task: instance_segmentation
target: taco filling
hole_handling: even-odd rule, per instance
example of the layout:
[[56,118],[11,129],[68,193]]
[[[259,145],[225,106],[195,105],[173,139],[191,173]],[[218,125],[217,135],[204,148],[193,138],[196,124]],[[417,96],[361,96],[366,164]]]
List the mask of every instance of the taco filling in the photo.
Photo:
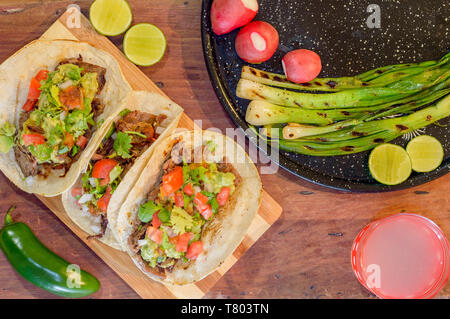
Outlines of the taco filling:
[[[159,182],[149,193],[145,202],[140,204],[134,231],[128,240],[128,244],[146,270],[164,279],[166,272],[171,272],[177,263],[185,263],[196,259],[203,251],[202,234],[207,224],[226,206],[240,181],[240,177],[236,170],[224,158],[223,163],[206,162],[196,163],[182,162],[179,155],[177,160],[173,156],[163,163],[163,173]],[[180,142],[173,149],[181,149]]]
[[17,140],[17,144],[14,148],[16,159],[25,177],[38,175],[46,178],[52,170],[56,175],[63,177],[70,168],[72,163],[76,161],[87,144],[93,132],[101,123],[95,123],[98,116],[102,114],[103,108],[97,96],[105,85],[105,68],[82,61],[81,57],[77,59],[68,59],[61,61],[54,71],[40,70],[30,82],[27,100],[23,106],[20,114]]
[[84,212],[101,218],[101,228],[95,236],[101,238],[105,233],[108,222],[106,213],[110,199],[124,176],[133,165],[137,158],[145,152],[159,136],[158,129],[166,117],[165,115],[154,115],[146,112],[136,111],[131,111],[126,109],[120,113],[120,117],[110,128],[96,152],[91,159],[89,163],[88,170],[81,177],[82,186],[78,187],[73,187],[71,192]]

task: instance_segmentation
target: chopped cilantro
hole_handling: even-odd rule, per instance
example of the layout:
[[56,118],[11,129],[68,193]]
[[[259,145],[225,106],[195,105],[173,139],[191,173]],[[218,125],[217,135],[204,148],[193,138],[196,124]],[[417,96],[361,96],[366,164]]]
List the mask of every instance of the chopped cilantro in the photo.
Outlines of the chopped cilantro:
[[131,110],[130,110],[126,108],[122,110],[119,114],[120,117],[124,117],[125,116],[131,112]]
[[114,143],[113,147],[116,153],[123,158],[130,158],[131,156],[129,152],[130,152],[131,146],[131,138],[132,137],[127,134],[122,132],[118,132],[115,140]]
[[145,138],[147,138],[147,136],[141,133],[134,131],[125,131],[126,134],[131,134],[139,136]]
[[158,216],[159,220],[163,223],[166,224],[170,222],[170,218],[171,214],[167,209],[161,207],[160,212],[159,210]]
[[151,221],[154,213],[162,208],[160,207],[162,206],[156,205],[153,201],[149,201],[139,206],[138,217],[142,222],[146,223]]

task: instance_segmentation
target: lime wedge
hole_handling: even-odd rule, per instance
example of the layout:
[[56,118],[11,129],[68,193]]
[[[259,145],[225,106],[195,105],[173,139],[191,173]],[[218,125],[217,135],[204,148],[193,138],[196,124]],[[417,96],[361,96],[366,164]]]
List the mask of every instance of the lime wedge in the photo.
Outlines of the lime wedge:
[[161,60],[165,52],[166,46],[166,40],[162,31],[154,25],[146,23],[142,23],[133,26],[125,33],[123,44],[123,50],[128,59],[134,63],[141,66],[149,66],[154,64]]
[[90,7],[89,18],[94,28],[101,34],[108,36],[115,36],[121,34],[126,31],[131,24],[132,18],[132,13],[129,4],[124,0],[95,0]]
[[412,169],[411,161],[407,152],[402,147],[391,144],[382,144],[373,149],[369,158],[369,169],[373,177],[380,183],[388,185],[396,185],[402,183],[410,176]]
[[429,172],[437,168],[442,162],[444,155],[444,151],[441,143],[435,138],[431,136],[427,135],[421,135],[412,139],[407,145],[406,150],[409,155],[411,159],[412,165],[412,169],[417,172]]

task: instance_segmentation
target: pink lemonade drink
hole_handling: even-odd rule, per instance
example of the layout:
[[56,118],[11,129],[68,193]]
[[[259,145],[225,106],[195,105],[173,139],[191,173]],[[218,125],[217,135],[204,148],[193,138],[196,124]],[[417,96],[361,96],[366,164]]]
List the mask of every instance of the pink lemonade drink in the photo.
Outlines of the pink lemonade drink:
[[446,283],[450,269],[449,245],[442,230],[432,221],[422,216],[414,214],[400,213],[373,222],[365,227],[356,238],[353,244],[351,256],[352,266],[355,274],[362,285],[380,298],[394,298],[398,299],[421,298],[432,298]]

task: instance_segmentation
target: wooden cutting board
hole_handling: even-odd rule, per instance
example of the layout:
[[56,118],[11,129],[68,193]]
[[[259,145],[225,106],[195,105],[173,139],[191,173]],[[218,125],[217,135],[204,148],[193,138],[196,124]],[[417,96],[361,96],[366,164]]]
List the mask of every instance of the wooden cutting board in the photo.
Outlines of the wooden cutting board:
[[[164,285],[151,280],[140,271],[125,252],[118,251],[96,240],[86,240],[87,234],[75,225],[64,211],[60,196],[49,198],[37,196],[48,208],[78,236],[126,282],[143,298],[201,298],[210,289],[280,216],[282,211],[281,206],[269,195],[263,191],[260,209],[243,240],[233,254],[227,258],[223,264],[212,273],[197,283],[183,286]],[[105,37],[100,35],[95,31],[86,17],[80,14],[80,28],[71,28],[70,13],[66,12],[42,35],[40,39],[69,39],[87,42],[93,46],[108,52],[119,62],[123,73],[134,90],[145,90],[165,95],[140,69],[130,62],[116,46]],[[178,126],[193,130],[194,122],[184,113]]]

